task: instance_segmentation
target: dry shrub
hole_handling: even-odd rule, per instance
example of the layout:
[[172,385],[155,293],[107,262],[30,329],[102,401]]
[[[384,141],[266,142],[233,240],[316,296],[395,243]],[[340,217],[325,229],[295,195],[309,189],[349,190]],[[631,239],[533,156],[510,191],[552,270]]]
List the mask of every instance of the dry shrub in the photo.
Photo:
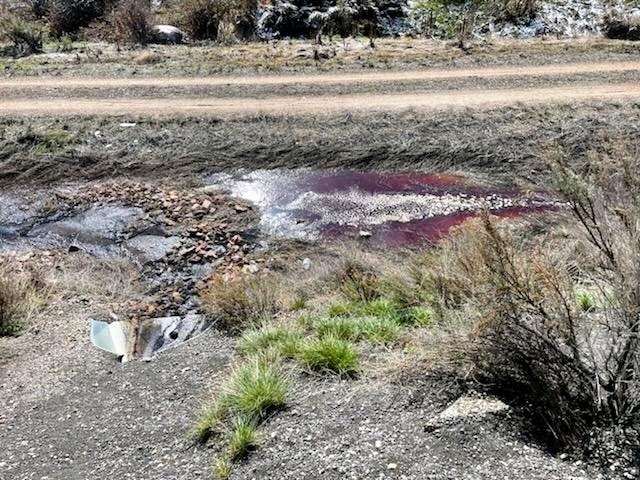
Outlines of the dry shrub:
[[59,37],[65,34],[75,34],[80,28],[88,25],[94,21],[102,17],[108,10],[112,2],[108,0],[50,0],[47,10],[47,18],[51,32],[54,37]]
[[177,21],[194,40],[219,40],[223,35],[227,41],[230,37],[247,38],[253,35],[255,19],[258,3],[254,0],[184,0],[176,4],[176,13]]
[[382,280],[379,272],[371,265],[366,263],[363,259],[353,256],[344,259],[339,262],[334,271],[335,279],[339,292],[345,296],[348,300],[356,302],[367,302],[375,299],[379,297],[381,293]]
[[192,39],[196,40],[217,39],[220,24],[223,14],[221,3],[210,0],[185,0],[178,5],[179,10],[177,16],[179,17],[178,21]]
[[40,278],[34,272],[27,273],[3,266],[0,269],[0,336],[8,336],[17,335],[23,327],[24,323],[35,310],[43,299],[45,291],[45,287]]
[[11,53],[15,56],[25,56],[43,52],[43,42],[46,32],[46,28],[41,24],[37,22],[30,22],[13,15],[7,15],[0,19],[0,40],[7,40],[11,45]]
[[494,15],[499,19],[517,24],[519,23],[523,23],[533,18],[538,8],[538,0],[498,0],[493,7],[495,11]]
[[274,277],[248,275],[227,280],[221,277],[214,278],[201,293],[201,297],[207,312],[216,318],[221,326],[232,333],[238,333],[248,326],[254,326],[271,319],[280,310],[279,291],[279,283]]
[[[531,404],[559,447],[578,446],[599,426],[608,425],[620,428],[640,422],[640,220],[640,182],[633,173],[637,170],[637,161],[622,159],[598,158],[589,181],[571,171],[561,162],[555,162],[559,190],[570,205],[584,239],[571,245],[573,249],[552,244],[548,238],[525,242],[487,216],[467,226],[445,243],[431,259],[427,284],[443,316],[464,309],[474,324],[468,355],[475,365],[476,374],[493,384],[502,393]],[[590,285],[598,301],[587,312],[580,306],[579,293],[585,284]]]
[[636,41],[640,40],[640,16],[638,15],[623,16],[615,15],[606,15],[604,19],[604,33],[607,38],[622,40],[631,40]]
[[113,30],[113,37],[117,42],[139,44],[146,45],[151,35],[153,25],[150,4],[148,0],[122,0],[112,12],[109,17]]
[[142,52],[134,58],[134,62],[138,65],[145,65],[154,64],[158,63],[162,61],[162,56],[154,52]]

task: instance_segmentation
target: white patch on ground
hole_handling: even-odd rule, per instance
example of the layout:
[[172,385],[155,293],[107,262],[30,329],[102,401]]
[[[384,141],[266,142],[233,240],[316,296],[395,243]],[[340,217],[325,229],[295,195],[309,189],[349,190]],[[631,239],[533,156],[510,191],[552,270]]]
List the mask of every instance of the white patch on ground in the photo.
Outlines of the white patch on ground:
[[450,215],[466,211],[478,210],[486,208],[493,210],[512,207],[518,203],[514,200],[493,195],[485,197],[478,197],[448,194],[440,195],[426,194],[372,194],[355,190],[333,193],[324,193],[306,192],[289,204],[288,208],[293,210],[298,209],[307,211],[320,216],[319,224],[331,224],[360,226],[377,225],[392,221],[407,222],[414,220]]
[[497,399],[493,398],[481,398],[469,396],[462,396],[438,415],[438,419],[446,421],[470,417],[478,417],[506,411],[509,409],[508,405]]

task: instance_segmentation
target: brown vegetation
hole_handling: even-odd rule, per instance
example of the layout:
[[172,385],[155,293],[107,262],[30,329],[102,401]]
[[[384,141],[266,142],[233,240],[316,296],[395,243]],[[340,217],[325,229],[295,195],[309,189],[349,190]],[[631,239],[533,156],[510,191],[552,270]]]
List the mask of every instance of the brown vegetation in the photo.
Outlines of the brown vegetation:
[[36,273],[19,271],[8,266],[0,266],[0,336],[11,336],[16,335],[24,328],[24,323],[34,311],[44,298],[45,292],[45,285]]
[[[547,235],[542,238],[521,237],[486,217],[465,227],[431,256],[425,284],[442,319],[462,312],[470,317],[473,329],[470,335],[467,355],[475,366],[475,375],[503,394],[532,405],[558,446],[580,446],[596,428],[605,425],[620,428],[638,424],[640,409],[640,346],[639,329],[640,295],[638,290],[640,247],[640,184],[631,173],[637,161],[623,154],[612,159],[600,157],[591,163],[594,172],[587,182],[561,162],[556,162],[559,191],[570,205],[583,236],[572,241]],[[585,287],[589,293],[589,301],[584,301]]]
[[110,16],[110,22],[112,25],[114,37],[117,42],[122,43],[146,44],[150,38],[153,25],[150,5],[148,0],[123,0],[115,7]]
[[216,318],[219,325],[230,332],[237,333],[250,326],[259,324],[264,321],[270,320],[280,309],[279,294],[277,282],[273,277],[248,276],[226,279],[220,276],[213,279],[201,294],[205,307],[212,316]]

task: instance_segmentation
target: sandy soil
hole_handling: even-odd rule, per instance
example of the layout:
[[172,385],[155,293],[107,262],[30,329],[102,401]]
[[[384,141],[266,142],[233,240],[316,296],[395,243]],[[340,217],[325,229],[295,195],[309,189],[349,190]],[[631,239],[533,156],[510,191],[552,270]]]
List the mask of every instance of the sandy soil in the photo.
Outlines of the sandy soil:
[[[253,114],[283,115],[288,114],[331,113],[380,110],[393,111],[408,109],[439,110],[455,107],[468,107],[477,108],[515,104],[570,103],[593,100],[610,101],[640,97],[640,86],[637,82],[606,80],[586,85],[576,82],[576,76],[598,73],[637,72],[640,68],[639,62],[611,62],[613,63],[554,64],[524,67],[512,66],[493,68],[376,72],[356,74],[294,75],[251,77],[150,78],[128,78],[66,79],[52,78],[30,79],[12,79],[0,81],[0,94],[22,89],[30,89],[22,96],[6,98],[0,107],[0,115],[7,116],[31,115],[35,116],[64,115],[150,115],[155,116],[200,115],[231,116]],[[249,89],[269,85],[281,86],[298,85],[356,85],[364,83],[389,84],[398,83],[398,88],[383,92],[352,93],[348,89],[339,95],[323,93],[322,89],[312,95],[301,95],[277,89],[259,98],[240,96],[195,95],[186,97],[153,96],[153,88],[168,87],[188,89],[197,86],[245,86]],[[461,79],[476,80],[491,78],[517,78],[517,82],[506,88],[471,89],[467,88],[451,90],[445,80]],[[52,90],[74,88],[91,89],[95,98],[77,95],[62,101],[49,95]],[[527,86],[527,79],[563,75],[572,79],[572,84]],[[443,84],[437,89],[405,91],[407,81],[421,82],[441,80]],[[126,88],[141,87],[149,90],[144,98],[129,97]],[[122,88],[120,95],[104,98],[99,94],[102,90]]]
[[474,91],[456,91],[374,95],[369,94],[330,96],[298,97],[278,97],[262,99],[232,98],[209,98],[173,99],[169,98],[101,99],[71,99],[63,101],[56,99],[16,99],[4,101],[0,111],[0,115],[8,116],[31,115],[41,116],[58,115],[149,115],[153,116],[198,115],[232,116],[239,115],[264,114],[276,115],[293,114],[330,113],[379,110],[392,111],[407,109],[441,110],[456,107],[486,107],[515,104],[570,103],[593,100],[619,100],[640,98],[640,84],[602,84],[589,86],[517,89]]

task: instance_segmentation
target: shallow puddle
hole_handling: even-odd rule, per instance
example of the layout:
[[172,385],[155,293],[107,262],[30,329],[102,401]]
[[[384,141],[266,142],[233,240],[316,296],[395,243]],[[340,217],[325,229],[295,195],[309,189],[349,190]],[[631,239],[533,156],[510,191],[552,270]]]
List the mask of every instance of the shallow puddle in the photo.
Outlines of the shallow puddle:
[[364,238],[375,244],[394,246],[406,246],[435,241],[445,235],[450,228],[486,209],[499,216],[514,216],[557,208],[557,203],[539,194],[525,193],[515,189],[493,189],[472,184],[460,176],[419,173],[392,173],[341,171],[333,172],[274,170],[259,170],[237,177],[222,175],[211,177],[211,183],[221,185],[237,197],[253,202],[261,209],[261,228],[268,234],[284,237],[306,239],[335,239]]

